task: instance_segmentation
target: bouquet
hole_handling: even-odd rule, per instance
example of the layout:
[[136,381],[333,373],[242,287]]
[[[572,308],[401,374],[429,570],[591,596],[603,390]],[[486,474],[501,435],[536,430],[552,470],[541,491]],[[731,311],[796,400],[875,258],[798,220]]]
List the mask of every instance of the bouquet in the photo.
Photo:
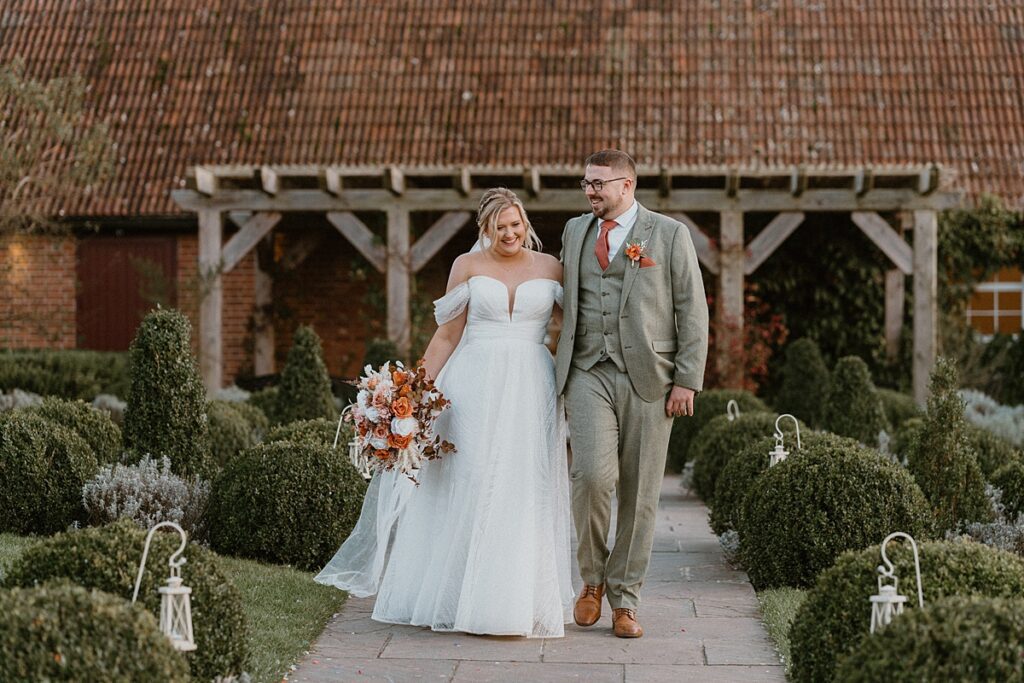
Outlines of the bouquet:
[[353,383],[358,389],[356,402],[343,410],[342,419],[353,424],[355,433],[349,447],[352,463],[367,477],[375,471],[388,471],[396,469],[418,485],[414,475],[424,461],[441,458],[442,453],[455,452],[455,446],[434,433],[435,420],[450,404],[427,376],[422,363],[411,372],[399,361],[383,364],[377,372],[368,364],[364,369],[364,375]]

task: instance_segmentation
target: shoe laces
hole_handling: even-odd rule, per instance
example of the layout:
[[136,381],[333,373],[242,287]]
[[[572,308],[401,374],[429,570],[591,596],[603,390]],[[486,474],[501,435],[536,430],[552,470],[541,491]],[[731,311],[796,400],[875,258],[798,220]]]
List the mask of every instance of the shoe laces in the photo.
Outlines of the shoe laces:
[[586,597],[598,597],[599,586],[585,585],[581,594],[581,598]]
[[631,620],[636,621],[636,611],[632,609],[628,608],[619,608],[615,610],[615,616],[619,616],[623,615],[627,616]]

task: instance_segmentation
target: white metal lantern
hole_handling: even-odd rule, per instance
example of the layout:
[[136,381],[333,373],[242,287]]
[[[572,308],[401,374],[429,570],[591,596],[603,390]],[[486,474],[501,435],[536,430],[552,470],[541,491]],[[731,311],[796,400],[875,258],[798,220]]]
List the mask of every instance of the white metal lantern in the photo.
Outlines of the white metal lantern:
[[[898,592],[898,577],[895,576],[894,567],[886,555],[886,544],[895,537],[905,537],[911,544],[914,556],[918,594],[919,606],[923,608],[923,594],[921,581],[919,557],[916,543],[910,535],[902,532],[894,532],[885,538],[881,546],[881,555],[885,566],[880,565],[877,569],[879,573],[878,582],[878,594],[868,597],[872,607],[871,611],[870,632],[874,633],[891,622],[894,617],[902,613],[908,598]],[[889,584],[883,583],[884,579],[892,580]]]
[[181,556],[187,543],[187,534],[177,523],[164,521],[155,525],[149,530],[145,542],[144,550],[135,585],[132,602],[136,602],[152,537],[156,531],[162,527],[171,527],[181,535],[181,545],[169,558],[170,575],[167,584],[158,589],[161,599],[159,623],[161,631],[170,639],[173,646],[180,651],[194,651],[197,647],[194,640],[190,597],[192,588],[183,585],[179,569],[187,560]]
[[[358,433],[354,433],[352,439],[348,445],[348,455],[349,459],[352,464],[367,481],[373,476],[369,466],[369,461],[363,454],[363,449],[362,445],[359,441]],[[350,404],[344,409],[340,415],[332,448],[337,448],[342,425],[346,415],[352,411],[354,405]]]
[[732,422],[740,416],[740,411],[738,403],[735,399],[730,399],[727,403],[727,413],[728,421]]
[[796,427],[797,451],[801,450],[802,446],[800,438],[799,423],[793,415],[789,414],[782,414],[775,420],[775,433],[776,443],[774,449],[769,452],[769,468],[787,459],[789,452],[784,447],[784,435],[778,423],[787,416],[793,420]]

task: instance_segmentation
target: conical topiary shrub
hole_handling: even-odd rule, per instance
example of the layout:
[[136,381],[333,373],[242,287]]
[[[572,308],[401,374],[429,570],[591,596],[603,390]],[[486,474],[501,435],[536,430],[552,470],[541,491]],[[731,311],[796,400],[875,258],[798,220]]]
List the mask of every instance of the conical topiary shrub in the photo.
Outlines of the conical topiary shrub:
[[190,345],[191,325],[184,315],[174,309],[157,309],[145,317],[131,345],[129,362],[130,386],[123,433],[126,447],[136,452],[139,456],[147,454],[155,458],[168,457],[175,474],[210,476],[214,467],[210,451],[205,395]]
[[993,511],[984,491],[984,479],[975,454],[969,446],[963,402],[957,392],[957,375],[954,363],[946,359],[939,359],[931,375],[926,417],[922,426],[912,434],[906,455],[908,467],[928,499],[940,531],[955,529],[960,522],[987,522],[993,519]]
[[781,414],[787,413],[792,414],[812,427],[820,427],[823,407],[829,390],[830,374],[818,346],[812,339],[802,338],[788,345],[785,352],[785,360],[782,370],[782,383],[775,401],[775,409]]
[[281,424],[299,420],[322,418],[334,419],[337,415],[332,395],[330,378],[323,357],[321,341],[310,326],[300,326],[297,330],[281,377],[277,399],[277,422]]
[[862,359],[856,356],[847,356],[838,361],[834,370],[828,396],[825,403],[822,419],[824,428],[834,433],[856,439],[866,445],[877,446],[880,431],[890,429],[886,419],[883,406],[872,381],[868,367]]

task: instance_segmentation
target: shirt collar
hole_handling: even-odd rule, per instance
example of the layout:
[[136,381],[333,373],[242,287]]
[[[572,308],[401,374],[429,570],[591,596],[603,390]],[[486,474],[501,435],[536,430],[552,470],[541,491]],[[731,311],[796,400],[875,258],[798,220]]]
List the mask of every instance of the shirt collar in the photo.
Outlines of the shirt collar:
[[617,230],[621,228],[630,229],[635,221],[638,213],[639,207],[638,202],[634,199],[632,205],[622,214],[613,220],[618,224]]

